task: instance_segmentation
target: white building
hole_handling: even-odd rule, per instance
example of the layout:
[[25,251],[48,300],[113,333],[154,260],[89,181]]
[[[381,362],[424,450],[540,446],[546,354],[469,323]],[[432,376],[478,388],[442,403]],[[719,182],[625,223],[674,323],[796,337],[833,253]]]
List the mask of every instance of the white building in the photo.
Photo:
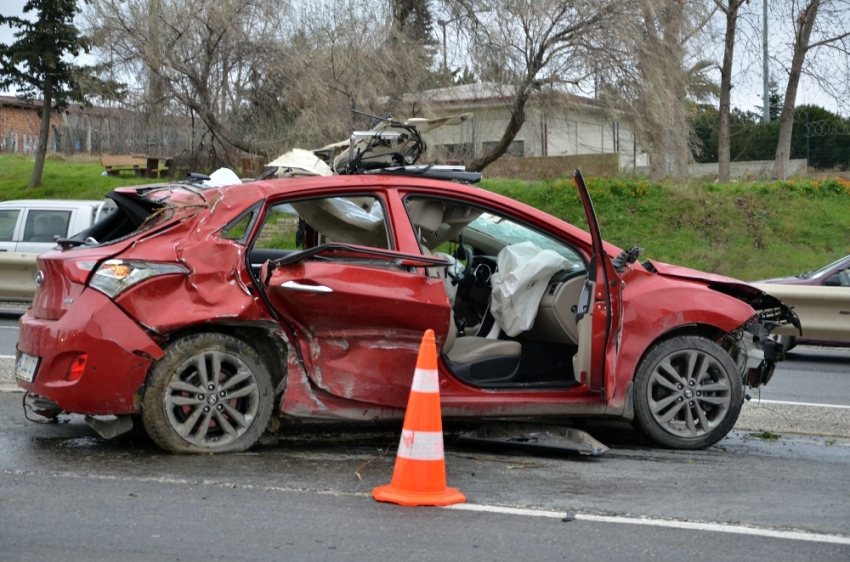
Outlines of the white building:
[[[526,119],[508,151],[508,156],[519,157],[559,156],[619,153],[620,168],[629,170],[646,165],[647,156],[636,142],[631,126],[621,116],[613,117],[594,99],[565,94],[533,94],[526,106]],[[473,113],[472,118],[462,125],[437,129],[428,134],[429,147],[438,156],[451,160],[467,161],[480,155],[496,144],[504,132],[509,121],[513,97],[508,88],[501,89],[493,83],[478,83],[426,91],[418,96],[416,101],[428,106],[437,116]],[[412,101],[405,95],[405,101]]]

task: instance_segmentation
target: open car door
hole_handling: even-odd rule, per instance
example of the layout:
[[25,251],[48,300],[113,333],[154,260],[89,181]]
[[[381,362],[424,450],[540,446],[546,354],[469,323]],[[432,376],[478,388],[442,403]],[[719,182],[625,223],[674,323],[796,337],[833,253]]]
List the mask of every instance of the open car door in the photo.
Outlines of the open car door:
[[265,264],[261,273],[269,300],[277,312],[293,329],[308,375],[315,386],[331,394],[348,399],[402,409],[406,407],[421,339],[426,329],[433,329],[438,334],[447,334],[450,317],[449,302],[441,279],[422,275],[422,267],[445,266],[449,263],[439,257],[419,256],[346,244],[330,243],[305,250]]
[[574,359],[575,375],[592,390],[600,392],[606,400],[610,400],[614,393],[615,377],[622,323],[622,290],[621,281],[611,260],[605,251],[595,211],[588,190],[578,169],[575,173],[575,182],[586,212],[592,241],[592,255],[588,270],[588,276],[577,307],[577,319],[579,334],[579,349]]

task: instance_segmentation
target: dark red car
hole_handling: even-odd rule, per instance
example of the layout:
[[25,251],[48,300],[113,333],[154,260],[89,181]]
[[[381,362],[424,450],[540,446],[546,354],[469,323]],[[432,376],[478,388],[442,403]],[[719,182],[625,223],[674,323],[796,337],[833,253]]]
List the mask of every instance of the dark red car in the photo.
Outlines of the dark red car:
[[776,326],[797,320],[780,301],[742,282],[656,262],[637,263],[637,248],[625,252],[602,241],[590,199],[580,175],[575,176],[588,220],[589,232],[511,199],[453,180],[469,176],[426,166],[341,176],[280,179],[206,190],[178,184],[116,189],[111,195],[119,211],[39,258],[39,284],[31,309],[21,318],[16,373],[20,387],[68,412],[92,415],[138,416],[157,445],[174,452],[224,452],[248,449],[262,435],[272,415],[335,421],[403,418],[422,332],[433,328],[438,340],[442,413],[447,418],[609,417],[629,420],[658,445],[684,449],[702,448],[717,442],[734,426],[743,401],[743,385],[759,386],[770,379],[779,353],[767,334]]

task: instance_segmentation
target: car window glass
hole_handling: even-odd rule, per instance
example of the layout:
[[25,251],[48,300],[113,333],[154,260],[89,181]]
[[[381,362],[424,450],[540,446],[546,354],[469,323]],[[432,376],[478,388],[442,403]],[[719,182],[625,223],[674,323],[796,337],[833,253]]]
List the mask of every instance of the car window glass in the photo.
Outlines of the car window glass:
[[243,240],[246,231],[253,218],[254,214],[253,212],[247,214],[234,224],[228,227],[221,232],[221,237],[226,239],[238,241]]
[[71,214],[71,211],[44,210],[30,210],[27,215],[24,234],[22,241],[27,242],[53,242],[55,236],[66,237]]
[[411,221],[419,239],[420,245],[426,253],[453,253],[460,240],[460,235],[464,235],[464,242],[472,246],[476,254],[496,256],[503,247],[524,242],[532,242],[542,250],[552,250],[569,261],[572,270],[585,269],[584,261],[574,249],[563,243],[528,227],[510,218],[481,210],[461,202],[411,197],[404,201]]
[[14,209],[15,210],[10,209],[6,210],[0,210],[0,241],[11,241],[14,233],[14,230],[20,210]]
[[808,274],[803,277],[815,280],[822,277],[837,266],[847,258],[843,257],[831,263],[814,272]]
[[512,220],[489,213],[484,213],[469,224],[467,228],[476,232],[484,234],[500,242],[505,246],[530,241],[540,248],[554,251],[572,263],[576,269],[584,267],[584,262],[574,250],[557,241]]
[[563,257],[572,265],[570,271],[584,269],[584,261],[575,250],[556,240],[540,233],[510,219],[489,213],[484,213],[465,228],[469,233],[466,238],[471,238],[473,234],[496,240],[502,247],[525,242],[532,242],[542,250],[551,250]]
[[358,245],[382,249],[390,249],[386,214],[379,197],[363,196],[325,198],[289,202],[271,207],[255,244],[255,248],[266,249],[285,249],[289,250],[302,249],[333,242]]

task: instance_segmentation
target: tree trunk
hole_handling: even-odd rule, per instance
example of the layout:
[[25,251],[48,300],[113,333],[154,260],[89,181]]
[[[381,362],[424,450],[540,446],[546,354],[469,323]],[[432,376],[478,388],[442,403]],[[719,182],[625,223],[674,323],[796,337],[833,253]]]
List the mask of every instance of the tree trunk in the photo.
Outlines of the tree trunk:
[[43,92],[42,119],[40,128],[38,144],[35,156],[35,161],[33,173],[27,189],[35,188],[40,186],[42,177],[47,148],[48,139],[50,130],[50,119],[52,106],[53,78],[51,74],[47,73],[45,79]]
[[732,84],[731,80],[735,39],[738,13],[742,0],[730,0],[728,6],[725,10],[726,20],[725,48],[721,71],[720,98],[719,103],[718,159],[718,180],[722,182],[730,181],[730,101]]
[[795,35],[794,52],[782,110],[780,117],[780,127],[773,172],[775,178],[784,180],[787,176],[794,120],[796,97],[802,68],[809,46],[810,37],[820,3],[820,0],[812,0],[797,21],[801,24]]
[[511,112],[511,116],[505,131],[496,146],[491,151],[479,158],[469,164],[469,170],[480,172],[505,153],[524,124],[526,116],[525,111],[525,107],[529,96],[530,80],[526,80],[522,85],[517,94]]
[[656,151],[649,154],[649,180],[658,183],[663,182],[667,176],[668,166],[668,162],[665,154],[662,154],[663,151]]

